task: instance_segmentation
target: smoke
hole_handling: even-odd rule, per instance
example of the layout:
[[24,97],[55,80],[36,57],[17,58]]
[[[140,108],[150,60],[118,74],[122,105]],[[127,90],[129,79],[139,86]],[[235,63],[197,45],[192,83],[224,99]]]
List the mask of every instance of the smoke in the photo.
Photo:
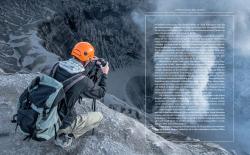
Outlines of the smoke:
[[234,26],[235,40],[235,48],[237,48],[238,49],[236,55],[239,55],[250,56],[250,43],[249,45],[250,39],[250,31],[249,27],[250,23],[250,1],[246,0],[236,0],[238,1],[232,0],[201,0],[203,1],[197,0],[191,0],[187,1],[183,0],[155,0],[157,1],[148,0],[153,2],[150,2],[155,5],[155,9],[154,12],[163,12],[174,11],[177,9],[204,9],[204,11],[209,12],[232,12],[234,15],[234,20],[235,28]]
[[137,9],[131,12],[131,17],[132,19],[136,24],[139,28],[140,31],[143,32],[144,32],[145,25],[144,22],[144,13],[141,9]]
[[[181,105],[182,107],[180,112],[178,116],[179,120],[183,120],[184,122],[191,123],[197,123],[196,120],[192,119],[187,120],[189,114],[184,112],[188,112],[188,109],[190,109],[190,105],[194,105],[195,111],[198,112],[203,112],[201,116],[202,117],[207,114],[205,113],[209,108],[209,104],[206,96],[202,92],[206,90],[209,79],[209,75],[215,62],[215,58],[214,51],[208,49],[203,45],[199,45],[195,47],[197,47],[196,52],[190,50],[192,45],[191,46],[191,41],[192,37],[195,38],[201,38],[205,37],[196,33],[191,35],[185,33],[182,31],[180,32],[184,34],[177,34],[186,38],[184,43],[178,45],[181,47],[181,51],[186,51],[182,52],[175,51],[178,53],[167,57],[159,57],[157,52],[154,56],[155,67],[162,66],[169,68],[166,72],[162,72],[162,77],[170,77],[165,82],[166,87],[164,91],[174,96],[180,96],[174,101],[174,105]],[[169,44],[176,43],[175,37],[168,41]],[[180,74],[177,72],[172,72],[180,70],[180,66],[182,66],[181,71],[189,74]],[[173,99],[166,99],[165,103],[169,103],[173,104]],[[174,87],[167,87],[172,84],[173,84],[173,80],[174,78],[175,83]],[[180,61],[174,62],[170,60],[184,60]],[[176,112],[176,108],[171,110]],[[174,27],[175,28],[172,29],[173,33],[176,28]],[[197,66],[192,64],[197,63]]]
[[[192,0],[147,0],[148,5],[153,8],[151,12],[168,12],[174,11],[177,9],[203,9],[207,12],[233,12],[234,16],[234,49],[234,67],[235,73],[234,78],[235,108],[235,119],[237,128],[235,130],[235,139],[234,143],[229,144],[222,144],[231,149],[236,149],[239,154],[242,152],[250,152],[250,148],[245,146],[248,145],[249,147],[249,127],[250,129],[249,121],[250,117],[249,116],[249,104],[250,100],[249,85],[250,82],[249,77],[250,72],[249,70],[250,62],[249,64],[250,50],[250,28],[249,30],[250,22],[250,1],[246,0]],[[143,11],[137,11],[140,9],[136,9],[131,15],[137,25],[142,25],[140,30],[144,31],[144,20],[136,20],[139,19],[144,19],[144,15]],[[207,98],[200,93],[205,89],[205,81],[198,90],[189,91],[192,93],[197,93],[203,97],[202,99],[204,104],[197,106],[197,109],[207,108]],[[206,65],[207,73],[210,73],[213,63]],[[191,75],[198,78],[203,75]],[[188,94],[182,92],[182,96],[188,96]],[[187,101],[191,102],[193,98],[187,98]],[[195,23],[201,21],[195,21],[198,20],[194,18],[193,21]],[[231,69],[227,74],[233,74]],[[195,68],[190,70],[194,73]],[[183,88],[189,84],[187,82]],[[232,48],[233,45],[229,44]],[[210,59],[213,60],[212,56]],[[202,47],[200,49],[202,52]],[[158,61],[155,59],[156,63]]]
[[235,46],[238,50],[239,51],[235,54],[238,55],[250,56],[250,43],[249,45],[250,39],[250,31],[249,27],[250,23],[250,1],[244,0],[219,0],[221,1],[215,0],[187,0],[189,1],[183,0],[148,0],[144,2],[147,3],[147,7],[151,7],[146,9],[142,8],[138,8],[134,10],[131,14],[131,16],[134,21],[139,27],[141,31],[144,31],[144,18],[146,14],[147,11],[150,10],[149,12],[171,12],[176,10],[177,9],[204,9],[204,11],[209,12],[233,12],[234,14],[235,30],[234,28],[235,38]]

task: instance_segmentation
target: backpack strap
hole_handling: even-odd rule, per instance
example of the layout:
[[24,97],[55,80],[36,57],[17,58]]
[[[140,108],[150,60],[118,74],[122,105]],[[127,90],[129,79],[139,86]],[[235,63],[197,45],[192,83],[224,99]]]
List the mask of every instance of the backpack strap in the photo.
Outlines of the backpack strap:
[[[62,82],[62,83],[64,87],[64,91],[66,92],[75,84],[81,80],[86,76],[81,73],[79,73],[69,78]],[[57,62],[53,67],[50,73],[50,76],[54,78],[56,71],[59,66],[59,62]],[[66,85],[67,82],[71,81],[72,79],[73,81]],[[74,78],[79,77],[76,79]],[[73,80],[74,79],[76,80]]]
[[18,114],[14,114],[12,119],[11,122],[12,123],[16,123],[15,132],[16,133],[18,125],[17,120],[17,118]]
[[56,130],[56,124],[53,125],[54,129],[54,132],[55,136],[54,137],[56,141],[57,137],[58,134]]
[[24,138],[23,141],[27,140],[30,141],[30,139],[37,137],[36,136],[36,132],[37,134],[36,128],[32,130],[31,133]]
[[63,86],[66,86],[68,82],[73,80],[74,79],[79,76],[85,76],[81,73],[77,73],[79,74],[76,74],[67,79],[63,81],[62,82]]
[[[73,86],[78,82],[84,78],[86,76],[81,73],[79,74],[77,74],[70,78],[64,81],[63,82],[64,87],[65,85],[64,90],[65,93]],[[74,79],[73,81],[66,85],[64,84],[67,82],[73,79]],[[79,77],[75,79],[74,80],[75,77]]]
[[57,69],[59,65],[59,62],[57,62],[53,67],[50,73],[50,76],[53,77],[54,77]]

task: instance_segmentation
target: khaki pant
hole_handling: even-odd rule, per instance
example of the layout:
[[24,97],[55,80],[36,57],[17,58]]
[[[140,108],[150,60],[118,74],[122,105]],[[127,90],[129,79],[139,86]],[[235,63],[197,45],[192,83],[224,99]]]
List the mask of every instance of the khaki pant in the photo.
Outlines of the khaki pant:
[[75,139],[81,136],[88,131],[98,126],[103,118],[103,115],[99,112],[89,112],[89,113],[81,115],[77,115],[76,119],[75,119],[71,125],[64,129],[60,129],[58,132],[58,135],[62,133],[69,134],[73,134]]

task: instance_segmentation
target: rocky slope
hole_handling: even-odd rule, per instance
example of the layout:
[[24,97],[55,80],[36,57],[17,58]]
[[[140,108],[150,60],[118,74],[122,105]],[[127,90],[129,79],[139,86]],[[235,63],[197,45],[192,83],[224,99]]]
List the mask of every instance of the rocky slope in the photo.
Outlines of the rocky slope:
[[71,50],[75,43],[81,40],[92,42],[96,48],[97,55],[108,60],[113,69],[129,65],[135,60],[139,60],[143,49],[139,32],[130,15],[132,11],[140,4],[141,0],[114,1],[112,0],[87,0],[83,1],[79,0],[72,1],[64,0],[56,0],[52,3],[48,0],[41,1],[37,0],[24,1],[6,0],[2,0],[0,4],[0,68],[5,72],[16,72],[23,69],[32,70],[42,70],[44,65],[52,62],[58,59],[57,55],[64,59],[68,57]]
[[[137,84],[132,80],[134,76],[144,76],[144,71],[143,58],[144,52],[143,46],[144,42],[141,38],[142,33],[131,17],[133,10],[144,5],[144,0],[126,0],[128,1],[118,0],[115,1],[111,0],[77,0],[73,1],[65,0],[54,0],[52,4],[49,0],[40,1],[36,0],[25,1],[3,0],[0,3],[0,72],[10,73],[23,72],[27,73],[32,72],[43,71],[60,59],[65,59],[69,57],[69,53],[76,42],[81,41],[89,41],[93,43],[96,49],[97,56],[103,57],[108,61],[113,71],[120,69],[124,72],[109,77],[108,84],[110,92],[120,92],[113,95],[133,103],[134,98],[127,96],[127,90],[132,89],[131,86],[127,86],[127,82]],[[124,83],[122,87],[117,88],[115,83]],[[136,91],[144,92],[144,90],[136,89]],[[125,66],[128,70],[122,70]],[[124,110],[124,107],[119,108]]]
[[[18,130],[16,134],[14,130],[15,126],[10,123],[11,116],[16,112],[15,104],[19,95],[25,88],[30,81],[34,78],[35,74],[16,74],[12,75],[1,75],[0,80],[0,125],[1,123],[0,132],[0,146],[1,154],[67,154],[67,153],[88,155],[92,154],[123,155],[143,154],[162,155],[160,154],[169,155],[189,155],[193,154],[226,155],[231,154],[219,146],[214,144],[203,143],[198,141],[195,141],[187,143],[183,142],[175,143],[164,139],[158,135],[155,134],[148,129],[142,124],[137,121],[122,114],[114,111],[110,109],[100,102],[97,103],[98,111],[102,112],[104,116],[104,120],[97,129],[94,136],[87,134],[75,141],[71,150],[65,151],[53,144],[53,140],[41,143],[32,141],[22,141],[23,136]],[[91,100],[85,99],[81,104],[77,104],[77,112],[82,113],[89,111],[90,109]]]

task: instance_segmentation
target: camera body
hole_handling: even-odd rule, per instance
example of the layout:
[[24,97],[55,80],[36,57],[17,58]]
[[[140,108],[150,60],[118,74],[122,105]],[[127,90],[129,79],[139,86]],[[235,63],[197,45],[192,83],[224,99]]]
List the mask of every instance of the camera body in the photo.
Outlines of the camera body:
[[99,59],[95,60],[95,65],[99,68],[106,66],[107,62],[108,61],[104,61],[106,60],[102,58],[97,58]]
[[102,67],[106,66],[107,62],[108,61],[104,61],[106,60],[102,58],[98,58],[94,60],[91,63],[87,72],[87,76],[91,79],[92,79],[95,84],[98,80],[101,74],[101,67]]

